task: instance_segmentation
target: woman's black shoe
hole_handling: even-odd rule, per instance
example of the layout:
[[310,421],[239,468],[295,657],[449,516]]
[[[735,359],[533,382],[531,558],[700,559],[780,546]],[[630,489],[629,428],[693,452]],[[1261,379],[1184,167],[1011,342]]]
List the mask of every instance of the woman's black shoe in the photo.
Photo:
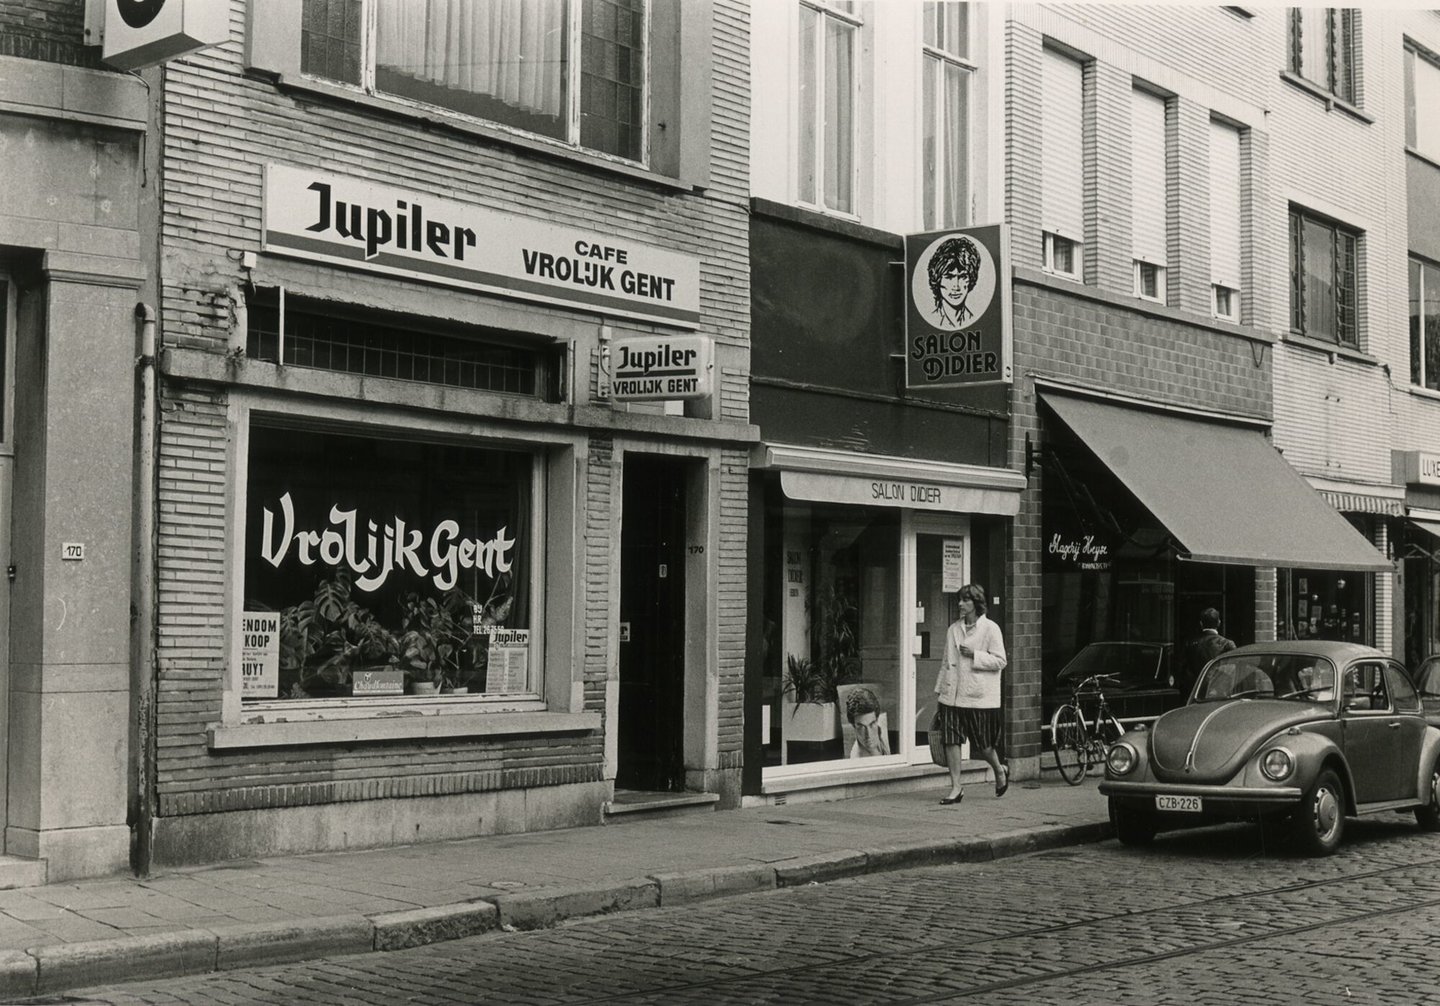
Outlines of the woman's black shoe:
[[995,794],[997,798],[1002,797],[1008,789],[1010,777],[1008,766],[1004,766],[1004,783],[997,782],[995,790]]
[[961,793],[953,797],[947,797],[943,798],[938,802],[942,805],[952,805],[960,803],[963,799],[964,793],[963,790]]

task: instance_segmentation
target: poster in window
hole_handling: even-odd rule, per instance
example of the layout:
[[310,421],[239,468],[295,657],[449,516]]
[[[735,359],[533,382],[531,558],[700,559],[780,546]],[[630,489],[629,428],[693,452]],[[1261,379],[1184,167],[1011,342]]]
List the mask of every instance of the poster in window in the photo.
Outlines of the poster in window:
[[509,629],[491,628],[489,632],[487,669],[485,690],[487,694],[496,693],[504,694],[522,693],[528,690],[529,629]]
[[280,617],[278,612],[256,611],[244,611],[241,621],[242,642],[241,651],[242,677],[242,699],[276,698],[279,693],[279,657]]
[[947,594],[957,592],[964,584],[963,553],[964,539],[944,539],[942,543],[942,564],[943,576],[942,591]]

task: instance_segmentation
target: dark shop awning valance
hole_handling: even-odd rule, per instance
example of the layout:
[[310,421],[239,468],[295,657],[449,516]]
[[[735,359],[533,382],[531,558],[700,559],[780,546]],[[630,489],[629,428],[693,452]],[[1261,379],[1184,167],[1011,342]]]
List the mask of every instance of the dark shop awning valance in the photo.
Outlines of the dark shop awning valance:
[[1060,418],[1167,529],[1184,549],[1180,557],[1195,561],[1261,566],[1386,571],[1392,565],[1293,469],[1258,430],[1233,427],[1165,413],[1146,411],[1046,392],[1043,399]]

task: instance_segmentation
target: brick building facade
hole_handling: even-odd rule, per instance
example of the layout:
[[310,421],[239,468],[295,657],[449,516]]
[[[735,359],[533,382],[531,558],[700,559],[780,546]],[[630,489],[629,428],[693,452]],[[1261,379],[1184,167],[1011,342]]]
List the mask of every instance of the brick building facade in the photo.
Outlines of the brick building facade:
[[[154,861],[168,863],[599,823],[617,790],[673,790],[725,806],[738,798],[747,425],[747,14],[739,4],[583,4],[615,32],[585,39],[643,67],[650,120],[634,124],[635,144],[608,155],[586,131],[552,140],[534,134],[567,115],[471,110],[454,79],[405,72],[406,26],[357,3],[284,1],[231,4],[231,41],[170,65],[164,72],[164,125],[155,168],[163,176],[158,514],[158,655],[155,682]],[[604,399],[601,388],[634,339],[692,335],[714,344],[714,394],[683,409]],[[283,499],[293,499],[295,526],[320,532],[343,511],[373,549],[423,532],[431,552],[395,553],[390,583],[365,589],[364,555],[284,552],[260,523],[291,519]],[[324,247],[310,243],[319,185],[332,195],[337,228],[362,222],[388,249],[347,258],[343,237]],[[533,267],[540,248],[580,275],[579,256],[593,249],[611,271],[584,293]],[[266,657],[246,651],[246,619],[271,611],[282,626]],[[437,565],[460,538],[474,545],[463,598]],[[467,232],[476,256],[510,254],[513,265],[460,267]],[[361,14],[356,37],[325,14]],[[407,211],[416,236],[405,260]],[[641,261],[662,263],[637,281]]]

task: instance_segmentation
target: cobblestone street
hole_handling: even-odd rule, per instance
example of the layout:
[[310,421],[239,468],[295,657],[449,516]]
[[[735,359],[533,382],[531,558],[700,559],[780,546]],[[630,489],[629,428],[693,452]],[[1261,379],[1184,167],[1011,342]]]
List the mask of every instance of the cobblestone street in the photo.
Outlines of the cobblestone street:
[[497,934],[407,951],[80,991],[74,996],[111,1004],[230,1003],[420,1003],[881,1004],[966,1001],[1009,1004],[1088,1003],[1421,1002],[1440,996],[1440,973],[1427,936],[1440,924],[1440,844],[1405,816],[1351,824],[1351,840],[1333,858],[1317,860],[1268,846],[1255,828],[1228,827],[1162,837],[1151,851],[1126,850],[1115,843],[1038,853],[990,864],[921,869],[568,924],[550,931]]

